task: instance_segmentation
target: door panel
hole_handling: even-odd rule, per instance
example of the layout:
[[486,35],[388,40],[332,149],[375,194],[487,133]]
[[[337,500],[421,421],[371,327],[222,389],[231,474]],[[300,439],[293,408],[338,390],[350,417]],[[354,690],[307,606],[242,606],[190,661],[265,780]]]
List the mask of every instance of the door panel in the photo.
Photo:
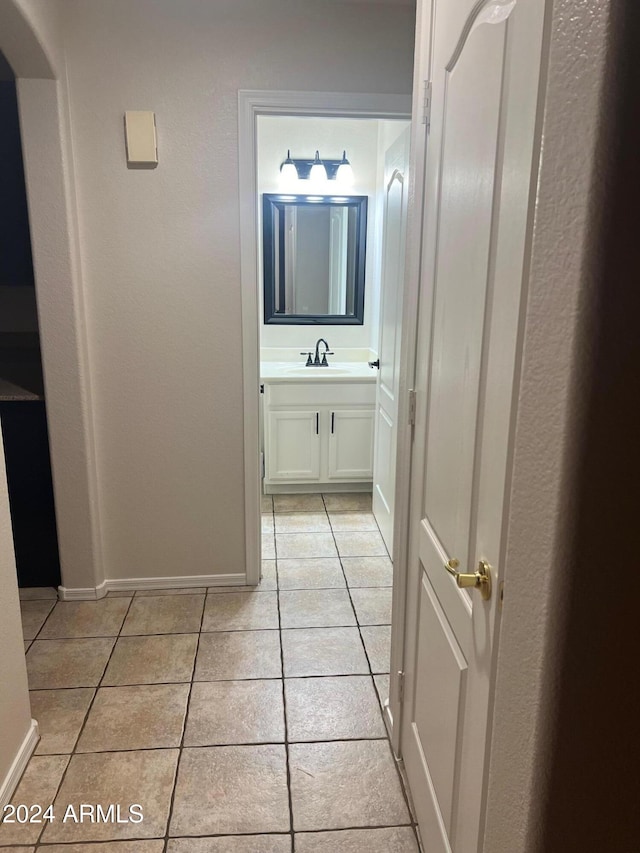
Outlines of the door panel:
[[370,410],[336,410],[330,413],[330,427],[328,473],[329,479],[371,480],[372,473],[374,412]]
[[454,776],[460,712],[463,705],[467,666],[465,657],[427,578],[423,574],[420,592],[420,621],[418,631],[418,652],[422,665],[416,680],[416,735],[422,746],[445,826],[450,832],[454,789]]
[[[480,849],[493,659],[498,615],[497,586],[501,576],[509,456],[516,385],[517,337],[533,182],[535,128],[542,42],[544,0],[433,0],[431,26],[432,105],[425,174],[424,223],[416,381],[418,404],[414,441],[405,648],[405,700],[402,713],[401,747],[426,849],[433,853],[478,853]],[[459,571],[472,574],[481,559],[489,563],[495,592],[485,601],[477,589],[461,589],[444,565],[455,558]]]
[[273,411],[268,413],[267,424],[267,480],[317,480],[320,476],[320,456],[319,413],[312,411]]
[[385,190],[383,214],[383,235],[380,322],[380,335],[378,353],[380,365],[377,383],[376,424],[376,436],[374,456],[374,480],[372,508],[389,553],[393,551],[393,529],[396,477],[396,447],[398,408],[402,305],[404,279],[408,193],[407,169],[408,165],[410,130],[408,126],[387,151],[385,157]]
[[[375,442],[375,453],[374,472],[390,472],[393,464],[393,457],[395,450],[395,437],[396,433],[393,423],[384,409],[380,405],[377,409],[377,416]],[[376,509],[376,517],[379,525],[385,528],[385,542],[392,537],[392,525],[387,523],[392,517],[393,496],[385,486],[390,484],[387,479],[380,476],[374,482],[374,492],[373,503]]]
[[441,196],[439,208],[439,236],[435,275],[436,282],[429,420],[427,427],[430,437],[427,449],[425,496],[426,513],[441,542],[465,566],[468,561],[468,545],[485,311],[492,230],[499,115],[505,40],[505,25],[480,27],[469,39],[453,69],[446,72],[443,111],[443,140],[441,152]]

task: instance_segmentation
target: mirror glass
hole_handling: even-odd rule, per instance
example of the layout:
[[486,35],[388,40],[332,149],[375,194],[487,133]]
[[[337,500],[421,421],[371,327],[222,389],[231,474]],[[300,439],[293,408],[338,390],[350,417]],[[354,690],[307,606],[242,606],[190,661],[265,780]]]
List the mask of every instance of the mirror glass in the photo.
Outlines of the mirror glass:
[[367,196],[316,196],[263,194],[264,302],[264,322],[298,324],[362,324],[364,311],[365,260]]

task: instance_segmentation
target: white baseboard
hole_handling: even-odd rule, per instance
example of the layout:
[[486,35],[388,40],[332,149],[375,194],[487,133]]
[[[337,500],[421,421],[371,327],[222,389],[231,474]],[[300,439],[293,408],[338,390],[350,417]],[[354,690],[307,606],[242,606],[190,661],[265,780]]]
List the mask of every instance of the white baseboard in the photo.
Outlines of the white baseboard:
[[32,719],[30,727],[6,776],[0,785],[0,811],[3,811],[5,805],[10,802],[39,740],[38,723]]
[[392,739],[393,731],[393,718],[388,698],[383,705],[383,718],[387,731],[389,738]]
[[160,589],[246,585],[246,573],[227,574],[184,576],[143,578],[113,579],[104,581],[108,591],[118,591]]
[[111,591],[132,591],[141,590],[225,586],[246,586],[246,573],[229,573],[226,574],[161,577],[113,579],[108,579],[95,588],[68,588],[60,586],[58,589],[60,598],[64,600],[95,600],[103,598]]
[[98,600],[105,597],[108,590],[106,585],[108,581],[103,581],[99,586],[92,588],[70,588],[62,586],[58,586],[58,591],[59,599],[67,601],[80,600]]
[[357,482],[349,483],[306,483],[288,484],[268,483],[263,480],[263,488],[264,494],[296,494],[319,493],[330,494],[364,492],[372,492],[372,481]]

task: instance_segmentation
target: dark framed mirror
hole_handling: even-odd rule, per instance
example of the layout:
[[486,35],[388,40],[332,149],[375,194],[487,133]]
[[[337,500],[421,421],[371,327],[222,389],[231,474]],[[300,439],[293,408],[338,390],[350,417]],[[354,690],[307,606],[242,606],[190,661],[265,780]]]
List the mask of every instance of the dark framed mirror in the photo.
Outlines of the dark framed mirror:
[[367,196],[326,196],[271,194],[264,193],[263,198],[263,242],[264,324],[362,324],[364,316],[365,265],[366,254]]

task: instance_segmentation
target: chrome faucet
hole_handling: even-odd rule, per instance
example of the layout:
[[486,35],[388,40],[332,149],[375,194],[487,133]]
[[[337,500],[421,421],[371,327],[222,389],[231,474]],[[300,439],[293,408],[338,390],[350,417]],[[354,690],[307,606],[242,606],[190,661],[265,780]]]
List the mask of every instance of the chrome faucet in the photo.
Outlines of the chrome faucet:
[[[327,360],[327,355],[333,355],[334,353],[330,351],[328,343],[324,338],[320,338],[316,343],[315,348],[315,355],[313,359],[310,351],[308,352],[301,352],[301,355],[306,355],[307,357],[306,366],[319,367],[329,366]],[[321,343],[325,345],[325,349],[321,359],[320,355],[319,348]]]

